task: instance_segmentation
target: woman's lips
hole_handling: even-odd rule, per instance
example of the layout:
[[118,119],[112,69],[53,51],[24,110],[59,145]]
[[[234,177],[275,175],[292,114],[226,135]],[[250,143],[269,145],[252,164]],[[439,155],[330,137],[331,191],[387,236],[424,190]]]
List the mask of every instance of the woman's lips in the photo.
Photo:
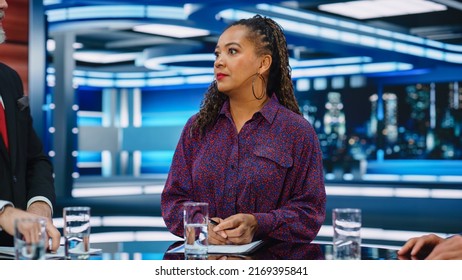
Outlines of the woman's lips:
[[227,76],[227,75],[220,73],[216,75],[216,79],[219,80],[220,80]]

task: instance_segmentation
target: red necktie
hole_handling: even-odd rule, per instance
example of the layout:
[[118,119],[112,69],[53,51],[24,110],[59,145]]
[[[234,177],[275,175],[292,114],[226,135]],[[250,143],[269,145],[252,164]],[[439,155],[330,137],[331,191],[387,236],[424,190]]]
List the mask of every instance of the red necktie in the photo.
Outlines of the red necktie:
[[6,123],[5,111],[3,107],[3,104],[0,103],[0,133],[2,137],[4,142],[7,149],[8,151],[8,137]]

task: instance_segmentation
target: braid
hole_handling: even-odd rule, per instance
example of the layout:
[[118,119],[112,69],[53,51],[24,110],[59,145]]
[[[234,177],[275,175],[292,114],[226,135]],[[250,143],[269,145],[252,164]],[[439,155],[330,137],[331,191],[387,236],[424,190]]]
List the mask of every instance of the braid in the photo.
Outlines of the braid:
[[[279,102],[288,109],[296,113],[301,115],[300,109],[297,101],[295,97],[291,75],[291,68],[289,64],[289,54],[285,37],[281,26],[271,19],[267,18],[263,18],[268,27],[267,30],[268,34],[267,38],[271,40],[268,47],[271,49],[271,53],[273,58],[273,62],[270,71],[269,82],[267,88],[267,92],[271,94],[274,92],[278,98]],[[259,17],[258,15],[253,18]],[[277,46],[274,49],[273,46]]]
[[[272,63],[269,75],[266,91],[270,97],[274,93],[277,97],[281,105],[298,114],[301,115],[300,109],[297,101],[295,97],[291,75],[291,68],[289,64],[289,57],[286,40],[281,26],[272,19],[258,15],[248,19],[243,19],[233,23],[226,28],[225,31],[232,26],[242,25],[248,28],[248,39],[255,42],[255,46],[257,55],[261,55],[268,54],[272,56]],[[209,87],[206,93],[197,117],[191,128],[191,135],[197,132],[200,136],[205,133],[206,129],[214,124],[222,106],[228,97],[222,93],[218,91],[215,81]]]
[[205,134],[206,129],[214,123],[219,113],[222,106],[227,99],[226,95],[218,91],[216,84],[216,81],[210,84],[201,105],[200,110],[197,117],[192,125],[190,133],[191,137],[194,133],[198,133],[198,136],[201,136]]

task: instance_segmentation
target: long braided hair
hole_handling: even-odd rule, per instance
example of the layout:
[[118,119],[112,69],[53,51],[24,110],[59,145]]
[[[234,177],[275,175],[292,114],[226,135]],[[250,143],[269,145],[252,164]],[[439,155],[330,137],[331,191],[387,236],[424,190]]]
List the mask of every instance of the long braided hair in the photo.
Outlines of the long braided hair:
[[[274,92],[282,105],[294,112],[301,115],[297,101],[294,94],[293,85],[291,78],[291,68],[289,64],[289,58],[286,40],[281,26],[271,19],[256,14],[253,18],[242,19],[229,25],[225,30],[233,26],[242,25],[248,28],[247,39],[255,41],[255,46],[257,55],[261,55],[268,54],[272,56],[272,64],[270,68],[266,91],[270,98]],[[205,134],[206,129],[213,125],[224,103],[228,97],[224,94],[218,91],[215,81],[209,86],[202,102],[200,110],[197,117],[192,125],[191,134],[197,133],[201,136]]]

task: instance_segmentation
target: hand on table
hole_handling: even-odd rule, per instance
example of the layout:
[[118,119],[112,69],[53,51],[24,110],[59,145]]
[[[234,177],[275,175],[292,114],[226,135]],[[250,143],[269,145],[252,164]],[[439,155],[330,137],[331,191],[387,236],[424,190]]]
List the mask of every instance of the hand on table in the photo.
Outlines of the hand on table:
[[462,260],[462,235],[455,235],[439,243],[433,250],[426,258],[426,260]]
[[412,238],[406,242],[403,246],[398,252],[398,259],[425,259],[429,260],[436,259],[462,259],[462,236],[458,235],[452,237],[447,239],[442,238],[434,234],[430,234],[419,237]]
[[51,239],[51,243],[48,249],[53,252],[57,251],[60,245],[60,241],[61,235],[58,229],[53,225],[52,214],[51,210],[48,204],[44,202],[38,201],[31,204],[27,210],[27,212],[38,216],[44,217],[47,219],[46,228],[46,232],[47,236]]
[[[225,238],[223,237],[213,230],[214,226],[215,227],[217,226],[211,222],[210,221],[208,228],[208,240],[210,245],[225,245],[229,243],[229,241]],[[209,219],[212,221],[214,221],[219,224],[224,221],[223,220],[223,219],[216,217]]]
[[257,231],[258,225],[256,218],[250,214],[244,214],[240,213],[231,216],[225,219],[220,219],[219,224],[215,226],[212,226],[212,234],[208,234],[212,245],[214,241],[215,242],[226,242],[217,244],[234,244],[238,245],[245,244],[252,242],[255,232]]
[[[9,206],[5,207],[4,212],[0,216],[0,224],[3,229],[10,235],[14,235],[14,223],[16,219],[45,217],[40,214],[46,213],[42,210],[38,210],[43,206],[38,205],[32,206],[37,203],[33,203],[30,210],[26,211]],[[49,237],[53,240],[49,250],[54,251],[58,250],[59,247],[61,234],[52,223],[51,216],[45,216],[46,220],[47,219],[46,227],[47,241]],[[49,208],[48,204],[47,206]]]

